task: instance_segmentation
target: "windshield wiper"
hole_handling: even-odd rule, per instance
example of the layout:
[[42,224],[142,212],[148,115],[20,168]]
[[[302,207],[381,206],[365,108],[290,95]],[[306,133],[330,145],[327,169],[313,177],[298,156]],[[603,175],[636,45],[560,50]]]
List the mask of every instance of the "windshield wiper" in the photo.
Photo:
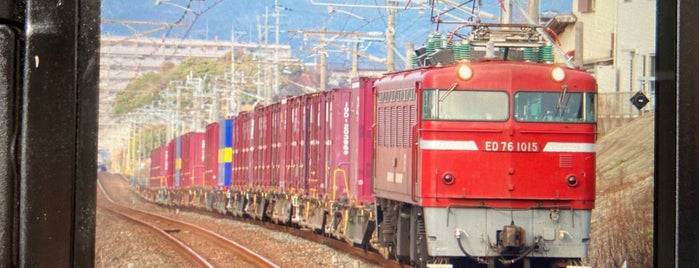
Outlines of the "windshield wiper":
[[558,101],[556,105],[557,112],[557,116],[562,116],[562,106],[564,106],[564,104],[563,102],[566,96],[567,92],[567,85],[564,85],[563,84],[561,93],[559,95]]
[[458,84],[457,83],[453,83],[446,93],[442,96],[439,98],[439,102],[443,102],[450,93],[456,88]]

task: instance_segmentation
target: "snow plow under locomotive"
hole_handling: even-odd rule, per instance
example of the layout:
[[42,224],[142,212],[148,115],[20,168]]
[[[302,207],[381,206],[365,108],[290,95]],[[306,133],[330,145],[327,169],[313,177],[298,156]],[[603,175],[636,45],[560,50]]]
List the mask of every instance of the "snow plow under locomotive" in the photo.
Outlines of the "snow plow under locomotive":
[[[550,46],[533,26],[514,25],[501,28],[478,23],[463,41],[454,42],[459,27],[450,36],[433,35],[416,57],[416,68],[390,73],[378,78],[360,78],[349,88],[293,97],[217,123],[216,135],[197,134],[198,140],[186,148],[180,140],[192,139],[189,134],[153,151],[149,195],[152,200],[167,204],[194,205],[238,216],[245,216],[308,229],[344,240],[418,267],[426,267],[438,264],[467,265],[510,265],[544,267],[569,264],[587,255],[591,209],[595,206],[596,81],[587,72],[554,64]],[[207,167],[218,163],[217,168],[187,171],[188,158],[195,158]]]

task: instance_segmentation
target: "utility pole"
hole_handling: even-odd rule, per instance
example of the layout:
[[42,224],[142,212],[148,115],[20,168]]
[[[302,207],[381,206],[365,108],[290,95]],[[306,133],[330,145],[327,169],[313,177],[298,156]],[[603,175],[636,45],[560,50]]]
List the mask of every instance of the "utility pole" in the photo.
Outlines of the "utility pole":
[[257,87],[256,95],[261,96],[259,95],[264,95],[264,91],[262,88],[261,75],[262,77],[262,66],[261,61],[262,55],[261,51],[262,51],[261,47],[262,47],[261,41],[262,35],[260,22],[259,15],[257,19],[258,39],[257,64],[257,70],[256,81],[255,83]]
[[575,30],[574,35],[575,33],[574,53],[575,51],[574,61],[577,68],[581,69],[583,68],[585,63],[584,60],[584,53],[583,55],[584,49],[583,41],[584,33],[584,23],[579,21],[575,23]]
[[232,114],[233,113],[232,106],[234,95],[234,90],[236,86],[236,76],[235,71],[236,73],[235,52],[235,44],[236,40],[235,35],[235,25],[233,24],[231,28],[231,86],[229,87],[230,91],[228,105],[227,110],[228,114]]
[[180,119],[181,99],[181,92],[182,88],[180,85],[176,85],[176,103],[175,124],[175,132],[173,136],[171,137],[173,138],[180,135],[181,131],[179,123]]
[[355,41],[352,46],[353,50],[352,57],[352,63],[350,75],[349,78],[354,78],[358,77],[358,60],[359,56],[358,53],[359,41],[357,37],[355,37]]
[[194,89],[194,93],[192,95],[194,99],[194,108],[192,112],[192,118],[193,116],[192,125],[192,131],[197,131],[201,128],[201,124],[200,115],[202,108],[202,97],[204,93],[204,78],[198,77],[196,80],[196,84]]
[[511,24],[513,21],[513,6],[511,0],[502,0],[503,9],[501,9],[501,22],[507,24]]
[[206,95],[206,97],[211,99],[211,104],[210,109],[209,118],[207,122],[216,122],[219,120],[220,104],[218,96],[219,90],[218,77],[213,78],[213,86],[209,85],[208,90],[209,88],[209,91]]
[[236,40],[235,35],[235,27],[236,26],[232,25],[231,30],[231,87],[234,87],[236,82],[235,75],[236,70],[235,55],[235,44]]
[[393,72],[395,69],[394,57],[395,43],[395,37],[396,11],[395,7],[397,3],[393,0],[387,0],[387,4],[390,8],[387,8],[388,15],[387,22],[388,23],[386,31],[386,43],[387,49],[386,66],[387,72]]
[[537,24],[539,24],[540,20],[539,16],[540,10],[540,1],[538,0],[529,0],[528,5],[529,17]]
[[409,69],[413,67],[412,64],[412,58],[414,54],[414,44],[410,42],[406,44],[406,51],[405,64],[406,68],[404,69]]
[[234,23],[231,27],[231,72],[230,77],[231,75],[230,81],[231,81],[229,89],[230,90],[228,103],[228,107],[227,114],[233,114],[233,113],[237,114],[239,107],[236,106],[236,110],[233,110],[233,104],[235,97],[235,92],[234,90],[239,83],[241,83],[244,77],[238,77],[236,73],[236,43],[237,41],[236,34],[244,34],[247,32],[236,32]]
[[[320,56],[320,83],[319,81],[320,87],[320,91],[324,91],[326,90],[327,78],[327,52],[324,47],[322,48],[321,48],[319,52]],[[322,27],[322,32],[326,31],[326,27]],[[323,37],[324,39],[324,34]]]
[[[269,13],[269,9],[270,8],[266,7],[265,15],[264,28],[264,41],[265,41],[264,45],[265,57],[267,57],[269,53],[269,27],[268,23]],[[271,93],[269,87],[269,85],[265,84],[264,85],[264,98],[266,103],[269,103],[271,99]],[[267,67],[266,65],[264,69],[265,79],[263,80],[268,81],[268,72]]]
[[[283,8],[278,4],[278,0],[275,0],[275,39],[274,72],[274,81],[273,94],[270,95],[277,95],[279,92],[279,36],[280,16],[280,12]],[[267,101],[271,103],[271,98]]]

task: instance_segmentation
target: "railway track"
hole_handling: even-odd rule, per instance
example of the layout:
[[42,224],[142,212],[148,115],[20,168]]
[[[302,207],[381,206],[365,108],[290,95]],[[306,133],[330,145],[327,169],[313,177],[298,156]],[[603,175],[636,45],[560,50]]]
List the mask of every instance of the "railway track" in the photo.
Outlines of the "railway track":
[[193,225],[165,217],[119,205],[112,201],[102,187],[101,183],[98,181],[100,189],[98,193],[98,207],[107,211],[118,215],[152,230],[171,241],[174,248],[192,264],[197,267],[280,267],[262,256],[228,239],[217,234]]
[[[218,219],[228,219],[244,223],[261,227],[265,229],[280,233],[287,233],[300,238],[316,243],[326,245],[335,250],[346,253],[380,267],[395,268],[408,268],[413,266],[407,265],[402,265],[397,260],[387,259],[377,252],[356,247],[349,243],[321,235],[316,234],[308,230],[299,229],[292,227],[263,221],[255,220],[250,218],[236,217],[228,215],[223,215],[214,211],[203,210],[187,207],[177,207],[179,210],[202,215]],[[160,204],[154,204],[160,206]]]
[[245,218],[233,218],[236,220],[263,227],[269,230],[280,232],[288,233],[315,243],[324,244],[336,250],[347,253],[358,258],[362,259],[367,262],[383,267],[392,268],[407,268],[413,266],[402,265],[397,261],[384,258],[383,256],[376,252],[362,249],[358,247],[354,247],[352,244],[329,237],[319,235],[307,230],[298,229],[269,222],[263,222]]

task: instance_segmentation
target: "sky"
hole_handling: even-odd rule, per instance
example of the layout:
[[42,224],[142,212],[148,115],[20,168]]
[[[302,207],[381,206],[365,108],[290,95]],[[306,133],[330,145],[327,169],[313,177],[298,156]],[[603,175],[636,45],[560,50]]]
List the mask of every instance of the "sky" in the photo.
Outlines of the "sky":
[[[102,18],[108,20],[162,23],[175,23],[181,18],[187,6],[192,11],[185,15],[181,22],[192,27],[186,35],[196,39],[215,38],[230,40],[231,27],[237,31],[252,32],[247,36],[256,37],[256,24],[264,24],[265,11],[270,14],[268,24],[273,27],[274,21],[273,15],[275,3],[283,7],[280,12],[280,28],[309,29],[319,30],[321,26],[349,30],[360,30],[367,28],[385,27],[386,11],[375,8],[348,7],[345,5],[381,5],[385,1],[371,0],[263,0],[257,1],[239,0],[102,0]],[[398,23],[419,24],[429,24],[429,10],[398,10]],[[556,10],[562,13],[571,11],[571,0],[541,0],[541,11]],[[103,28],[106,32],[124,34],[133,34],[129,27],[116,23],[107,23]],[[481,10],[497,14],[500,6],[498,0],[479,0],[482,4]],[[143,31],[153,29],[142,25],[129,25]],[[424,3],[428,0],[412,0],[410,6],[415,8],[417,3]],[[526,7],[526,0],[519,0],[521,6]],[[329,4],[338,4],[330,8]],[[470,7],[471,3],[464,5]],[[202,14],[192,14],[197,12]]]

